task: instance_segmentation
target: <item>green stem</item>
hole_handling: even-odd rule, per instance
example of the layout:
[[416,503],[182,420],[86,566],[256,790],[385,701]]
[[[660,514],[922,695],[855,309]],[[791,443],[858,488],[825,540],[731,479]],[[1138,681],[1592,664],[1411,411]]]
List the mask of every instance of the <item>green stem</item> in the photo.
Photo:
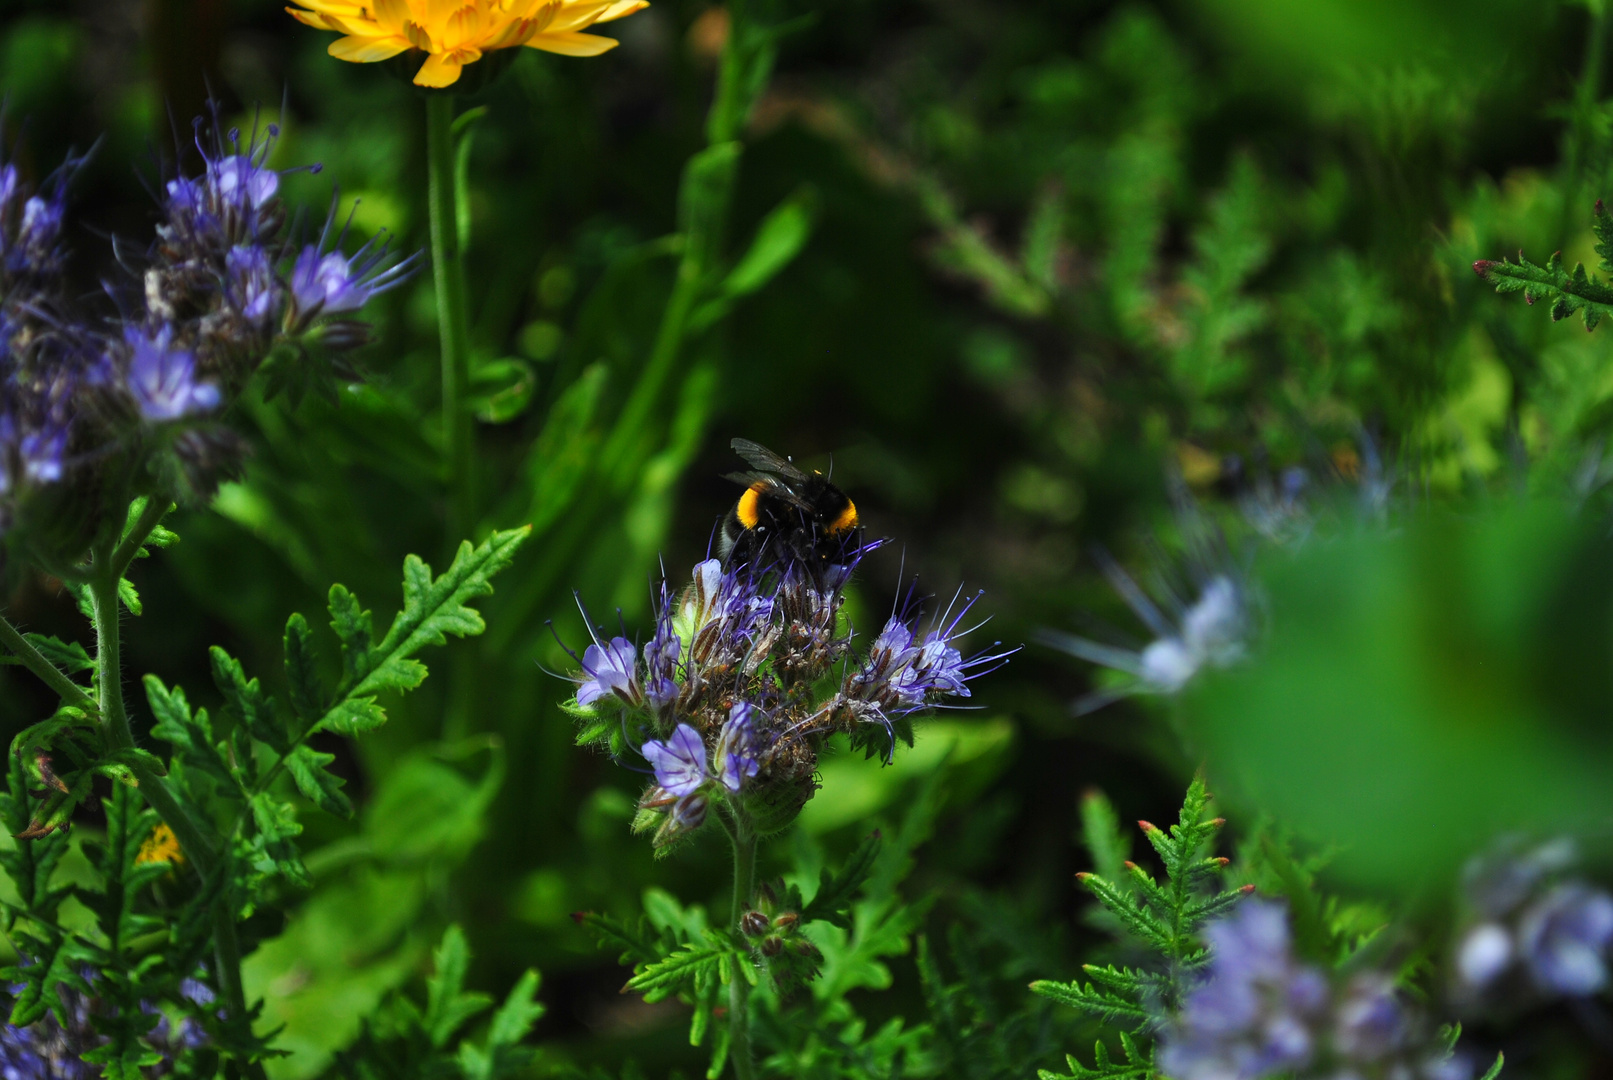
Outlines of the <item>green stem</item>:
[[[749,997],[751,986],[742,965],[749,964],[748,959],[742,954],[734,956],[729,988],[729,1003],[730,1057],[737,1080],[753,1080],[755,1072],[750,1034]],[[738,934],[740,921],[749,908],[754,893],[757,839],[744,813],[736,813],[730,832],[734,856],[734,874],[730,929]]]
[[[97,643],[97,693],[102,729],[109,749],[134,748],[122,687],[119,583],[123,570],[167,510],[165,502],[157,512],[148,507],[132,530],[119,545],[103,544],[96,549],[89,581]],[[142,764],[130,765],[144,798],[170,827],[197,873],[205,879],[217,870],[218,845],[182,805],[167,784],[165,778]],[[240,971],[240,954],[230,889],[226,887],[212,905],[219,984],[228,1017],[246,1022],[248,1015]],[[254,1080],[265,1080],[261,1063],[247,1063],[246,1074]]]
[[[476,521],[474,428],[467,404],[470,352],[466,288],[458,222],[460,171],[455,160],[453,94],[443,91],[429,92],[426,103],[429,223],[441,353],[442,407],[447,475],[446,543],[449,561],[459,541],[473,538]],[[450,653],[449,691],[443,719],[443,738],[451,740],[463,737],[470,722],[477,647],[468,640],[456,643]]]
[[67,703],[94,715],[98,710],[95,700],[48,659],[41,654],[10,621],[0,617],[0,644],[4,644],[25,666],[48,685]]
[[465,280],[457,226],[457,186],[452,129],[454,110],[452,93],[431,91],[427,98],[427,147],[430,238],[441,347],[442,404],[447,466],[447,535],[450,552],[462,539],[471,538],[475,523],[473,425],[465,403],[469,380],[469,336]]

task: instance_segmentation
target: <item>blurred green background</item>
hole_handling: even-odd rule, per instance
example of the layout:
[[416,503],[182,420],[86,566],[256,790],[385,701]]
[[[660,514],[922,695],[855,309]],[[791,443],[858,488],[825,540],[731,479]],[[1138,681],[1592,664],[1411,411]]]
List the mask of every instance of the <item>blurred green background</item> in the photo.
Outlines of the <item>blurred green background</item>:
[[[1167,475],[1218,505],[1292,464],[1319,478],[1358,472],[1364,438],[1402,468],[1402,488],[1427,499],[1560,485],[1613,420],[1613,367],[1602,335],[1493,296],[1468,265],[1518,250],[1590,259],[1589,206],[1604,190],[1611,155],[1596,6],[1534,2],[847,0],[778,8],[811,18],[783,42],[775,76],[752,116],[728,234],[733,252],[786,199],[812,227],[784,272],[691,342],[646,431],[642,474],[630,492],[590,493],[585,461],[645,362],[671,279],[678,175],[701,136],[724,25],[721,9],[695,0],[663,0],[610,28],[622,47],[593,62],[529,53],[465,106],[486,106],[468,158],[472,338],[490,389],[520,388],[486,407],[477,431],[482,529],[536,522],[536,537],[484,607],[489,635],[433,661],[433,676],[372,739],[332,744],[363,810],[356,825],[305,814],[315,890],[249,965],[249,981],[300,1053],[275,1067],[277,1079],[314,1075],[384,991],[416,975],[446,920],[464,921],[478,957],[473,983],[502,993],[529,964],[543,969],[552,1052],[579,1061],[697,1064],[675,1013],[618,996],[622,973],[566,917],[579,908],[628,910],[649,885],[710,902],[728,887],[715,842],[658,865],[626,829],[639,778],[572,747],[559,645],[583,640],[572,588],[604,619],[642,627],[657,566],[684,574],[734,495],[728,440],[738,434],[826,468],[891,545],[869,561],[852,603],[863,627],[887,610],[904,570],[935,592],[984,587],[982,643],[1030,641],[1039,627],[1078,628],[1113,641],[1142,634],[1088,558],[1094,544],[1135,565],[1175,542]],[[1409,682],[1407,716],[1433,663],[1375,640],[1407,608],[1483,594],[1511,568],[1578,544],[1569,525],[1507,519],[1475,539],[1453,524],[1420,555],[1358,547],[1274,570],[1275,610],[1359,601],[1349,625],[1319,619],[1267,675],[1205,686],[1185,752],[1167,710],[1129,702],[1074,718],[1092,673],[1035,645],[974,689],[979,710],[932,722],[893,768],[834,758],[801,827],[833,849],[848,848],[929,770],[945,769],[949,803],[913,888],[935,890],[934,922],[972,927],[1010,979],[1060,972],[1079,954],[1077,800],[1101,785],[1129,818],[1170,813],[1201,752],[1254,804],[1275,801],[1320,838],[1358,844],[1340,880],[1381,889],[1428,852],[1367,849],[1385,831],[1330,835],[1345,806],[1266,781],[1346,745],[1373,767],[1376,737],[1344,696],[1291,744],[1274,739],[1313,670]],[[361,233],[387,228],[406,252],[425,247],[423,101],[385,65],[345,65],[271,0],[0,0],[0,83],[9,151],[34,175],[101,139],[75,189],[77,274],[86,292],[115,271],[105,233],[144,243],[155,215],[151,191],[184,148],[210,87],[229,118],[283,123],[275,165],[324,164],[284,183],[318,218],[337,186]],[[318,612],[328,583],[341,580],[387,619],[406,552],[445,562],[435,305],[425,273],[385,297],[364,384],[293,410],[246,401],[235,420],[255,446],[245,479],[176,521],[183,544],[135,569],[147,608],[127,633],[130,672],[155,672],[210,705],[205,646],[221,643],[256,672],[276,672],[285,615]],[[1480,770],[1559,723],[1511,802],[1458,801],[1450,829],[1503,826],[1550,776],[1609,689],[1597,680],[1564,720],[1494,709],[1502,735],[1476,744]],[[87,641],[70,602],[41,577],[12,574],[10,612],[29,627]],[[10,668],[0,670],[0,715],[9,734],[41,714],[46,696]],[[1384,712],[1383,740],[1435,740],[1405,752],[1408,790],[1447,743]],[[909,960],[898,960],[899,990],[873,1011],[917,1009]],[[1490,646],[1503,655],[1531,631],[1502,612]],[[1429,584],[1415,559],[1447,572]],[[1472,560],[1441,564],[1463,542]]]

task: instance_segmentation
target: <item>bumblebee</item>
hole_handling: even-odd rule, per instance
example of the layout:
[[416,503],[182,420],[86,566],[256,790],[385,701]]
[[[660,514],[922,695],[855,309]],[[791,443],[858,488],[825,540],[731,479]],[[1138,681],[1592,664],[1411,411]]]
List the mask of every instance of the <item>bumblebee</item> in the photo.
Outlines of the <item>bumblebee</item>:
[[820,472],[806,473],[789,460],[749,440],[735,438],[730,445],[753,469],[726,475],[746,488],[721,525],[720,552],[724,566],[747,562],[758,567],[775,559],[821,565],[835,562],[856,541],[861,527],[854,502]]

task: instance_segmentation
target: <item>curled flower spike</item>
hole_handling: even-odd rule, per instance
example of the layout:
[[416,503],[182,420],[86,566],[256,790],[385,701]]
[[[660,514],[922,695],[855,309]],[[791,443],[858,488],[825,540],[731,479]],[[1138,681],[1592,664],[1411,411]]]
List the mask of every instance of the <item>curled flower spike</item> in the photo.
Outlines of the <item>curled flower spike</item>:
[[285,9],[305,25],[345,35],[328,46],[330,55],[349,62],[366,63],[385,60],[411,49],[427,54],[413,81],[417,86],[446,87],[458,82],[464,66],[480,59],[488,52],[521,46],[571,56],[595,56],[615,47],[615,39],[581,32],[595,24],[621,18],[648,7],[647,0],[467,0],[449,5],[436,0],[378,0],[370,4],[349,0],[296,0],[298,6]]
[[910,614],[902,612],[892,615],[873,642],[863,665],[848,675],[841,695],[846,709],[857,722],[883,725],[894,739],[893,720],[939,703],[945,697],[969,697],[967,681],[999,668],[1018,648],[993,652],[1001,643],[965,659],[955,643],[976,628],[960,630],[960,625],[981,594],[977,594],[959,606],[956,599],[920,639]]
[[654,770],[657,783],[670,795],[680,797],[692,794],[703,786],[707,778],[705,745],[697,731],[686,724],[679,724],[667,741],[651,740],[642,745],[642,753]]

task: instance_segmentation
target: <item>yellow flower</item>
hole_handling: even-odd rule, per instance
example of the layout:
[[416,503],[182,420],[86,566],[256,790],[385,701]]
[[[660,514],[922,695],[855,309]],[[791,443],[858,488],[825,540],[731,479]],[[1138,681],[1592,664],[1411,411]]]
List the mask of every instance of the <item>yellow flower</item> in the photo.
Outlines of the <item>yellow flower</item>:
[[385,60],[413,48],[429,54],[413,81],[425,87],[446,87],[458,81],[463,66],[480,59],[485,52],[522,46],[573,56],[595,56],[617,45],[614,39],[580,32],[594,24],[617,19],[648,7],[647,0],[294,0],[300,7],[287,7],[288,12],[307,25],[344,34],[327,51],[338,59],[361,63]]
[[174,833],[166,823],[159,823],[142,844],[135,860],[137,865],[156,862],[162,862],[174,865],[183,864],[184,858],[180,846]]

